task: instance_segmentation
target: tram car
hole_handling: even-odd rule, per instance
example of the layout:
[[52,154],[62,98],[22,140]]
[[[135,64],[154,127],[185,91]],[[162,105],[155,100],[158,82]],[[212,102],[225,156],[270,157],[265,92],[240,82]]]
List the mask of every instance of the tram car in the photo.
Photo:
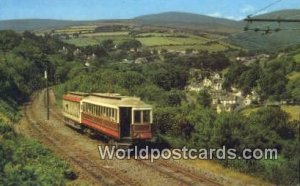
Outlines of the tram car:
[[152,138],[151,126],[152,122],[152,107],[149,105],[144,103],[140,98],[136,97],[122,96],[118,94],[102,93],[89,93],[71,92],[63,96],[63,115],[65,124],[80,130],[90,133],[97,133],[105,136],[111,141],[121,143],[126,141],[132,143],[139,141],[146,141]]

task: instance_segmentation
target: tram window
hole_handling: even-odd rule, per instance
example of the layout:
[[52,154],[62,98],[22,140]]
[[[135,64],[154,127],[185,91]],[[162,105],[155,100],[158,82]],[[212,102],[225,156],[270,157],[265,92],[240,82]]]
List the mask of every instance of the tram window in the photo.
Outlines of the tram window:
[[150,123],[150,111],[148,110],[144,110],[143,113],[143,123]]
[[106,118],[107,114],[107,109],[108,108],[104,107],[104,115]]
[[135,111],[134,112],[134,123],[141,123],[141,111],[137,110]]
[[108,108],[108,117],[111,117],[111,108]]
[[66,110],[67,112],[68,104],[67,103],[66,103],[63,108],[65,112]]

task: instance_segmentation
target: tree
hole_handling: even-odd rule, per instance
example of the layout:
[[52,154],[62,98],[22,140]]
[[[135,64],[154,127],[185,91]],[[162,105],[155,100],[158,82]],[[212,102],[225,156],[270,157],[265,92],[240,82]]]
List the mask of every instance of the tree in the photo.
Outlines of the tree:
[[287,113],[283,112],[279,107],[267,107],[265,108],[259,109],[258,111],[250,115],[250,123],[258,127],[262,130],[268,129],[275,132],[283,139],[289,139],[294,138],[295,134],[292,128],[292,125],[289,125]]
[[184,68],[177,67],[173,65],[162,65],[158,67],[160,69],[158,69],[151,74],[152,81],[157,85],[168,91],[172,89],[173,88],[179,89],[183,89],[186,85],[188,78],[188,74],[186,69]]
[[244,138],[247,126],[243,117],[240,115],[236,113],[221,113],[215,121],[214,123],[214,127],[212,133],[212,138],[211,140],[215,147],[220,147],[224,146],[227,148],[236,148],[236,149],[240,148]]
[[110,50],[114,47],[114,43],[113,40],[109,39],[105,39],[107,40],[103,40],[100,44],[103,48],[109,51]]
[[216,118],[216,113],[209,109],[201,107],[198,107],[194,109],[188,114],[188,120],[193,124],[194,132],[192,133],[191,140],[195,147],[200,148],[209,148],[211,144],[211,140],[212,132],[214,125],[213,125]]
[[244,94],[249,94],[253,88],[257,86],[257,79],[258,81],[261,75],[262,71],[262,70],[259,64],[255,64],[251,66],[249,70],[244,71],[241,75],[238,81],[238,85],[242,90]]
[[127,89],[131,92],[133,92],[133,88],[142,84],[145,82],[145,79],[143,75],[139,73],[132,71],[127,71],[129,72],[120,73],[119,80],[119,84],[123,87]]
[[119,44],[118,48],[125,50],[127,50],[134,49],[135,51],[142,46],[142,43],[140,41],[133,39],[125,41],[123,43]]
[[184,98],[184,94],[180,91],[174,89],[170,91],[165,95],[165,101],[168,106],[178,106],[180,105],[183,98]]
[[197,101],[201,106],[205,107],[209,107],[211,105],[212,99],[208,91],[206,90],[203,90],[199,91],[199,92],[197,96]]
[[223,87],[228,90],[233,86],[238,85],[238,81],[243,73],[249,69],[249,67],[248,67],[243,64],[234,64],[230,66],[227,73],[225,74],[224,79]]
[[21,39],[20,35],[15,32],[11,30],[7,30],[3,31],[0,31],[0,52],[1,50],[4,54],[4,58],[6,61],[6,56],[5,56],[7,52],[11,50],[15,47],[18,46],[21,41]]
[[280,100],[283,97],[286,90],[287,79],[284,73],[280,71],[273,71],[265,70],[262,74],[261,78],[258,80],[258,84],[260,92],[262,99],[265,99],[271,96],[272,98],[276,100]]
[[296,78],[292,80],[289,81],[287,87],[287,91],[290,97],[297,102],[300,102],[300,77]]

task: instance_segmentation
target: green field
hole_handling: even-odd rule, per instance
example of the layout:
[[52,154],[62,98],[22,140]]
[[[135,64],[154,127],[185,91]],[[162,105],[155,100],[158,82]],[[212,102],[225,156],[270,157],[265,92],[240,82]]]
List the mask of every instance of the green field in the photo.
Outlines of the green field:
[[129,32],[123,31],[119,31],[121,32],[104,32],[92,33],[82,34],[83,37],[88,37],[103,36],[113,37],[116,36],[128,36]]
[[76,45],[77,46],[81,46],[96,45],[100,44],[100,42],[107,39],[111,39],[117,44],[121,43],[121,42],[129,39],[131,37],[124,35],[126,36],[118,35],[100,35],[98,36],[89,36],[91,37],[85,36],[87,37],[72,38],[68,40],[64,40],[64,42]]
[[152,37],[139,37],[139,34],[137,37],[138,40],[145,45],[150,47],[157,46],[179,45],[200,45],[205,43],[209,41],[208,39],[201,37],[196,36],[188,35],[185,37],[176,37],[176,35],[164,35],[166,34],[161,35],[160,33],[149,33],[148,35]]
[[[222,36],[205,34],[203,37],[190,34],[164,33],[151,32],[147,33],[142,33],[135,36],[135,39],[139,40],[144,46],[152,48],[160,49],[164,49],[176,51],[183,51],[189,48],[192,48],[196,50],[206,50],[211,52],[216,51],[223,51],[229,48],[229,47],[238,48],[222,41],[221,42]],[[128,31],[106,32],[90,33],[91,29],[95,29],[92,26],[88,27],[71,27],[68,29],[63,29],[55,31],[57,33],[73,33],[81,30],[83,34],[80,34],[79,38],[72,38],[64,41],[68,43],[78,46],[98,45],[102,41],[106,39],[111,39],[117,44],[129,39],[133,38]]]

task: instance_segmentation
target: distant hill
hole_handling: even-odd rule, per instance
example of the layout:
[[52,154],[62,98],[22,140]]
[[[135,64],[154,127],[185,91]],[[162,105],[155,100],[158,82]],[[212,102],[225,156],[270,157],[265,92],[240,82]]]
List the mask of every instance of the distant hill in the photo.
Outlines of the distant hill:
[[11,29],[17,31],[32,30],[51,29],[55,29],[69,26],[80,25],[89,23],[89,21],[77,21],[61,20],[41,19],[22,19],[18,20],[6,20],[0,21],[0,30]]
[[[136,25],[149,26],[155,26],[185,29],[191,29],[209,32],[224,34],[228,35],[227,41],[235,45],[252,50],[269,50],[273,51],[292,45],[300,43],[300,30],[284,30],[274,33],[264,35],[260,32],[249,31],[244,32],[242,27],[246,26],[246,22],[213,17],[198,14],[178,12],[166,12],[162,13],[141,16],[128,20],[106,20],[84,21],[57,20],[43,19],[8,20],[4,21],[0,21],[0,30],[7,29],[12,29],[17,31],[32,30],[45,30],[62,28],[71,26],[75,26],[92,24],[109,23],[118,22],[122,24],[128,22],[135,23]],[[300,19],[300,12],[299,8],[294,10],[285,10],[277,11],[257,16],[259,18],[296,18]],[[300,29],[300,23],[281,23],[280,26],[276,23],[254,23],[249,26],[252,28],[267,28],[268,26],[271,28],[279,28],[290,29],[295,28]]]
[[206,30],[210,31],[223,32],[235,32],[241,28],[241,23],[237,21],[226,19],[207,16],[198,14],[178,12],[166,12],[164,13],[154,14],[136,17],[134,20],[141,24],[147,25],[164,26],[182,28],[188,28]]
[[[280,25],[277,23],[254,23],[249,25],[250,28],[268,28],[277,29],[275,28],[284,29],[292,29],[290,30],[284,30],[264,35],[262,32],[258,32],[250,31],[232,34],[228,40],[232,43],[251,50],[266,50],[275,51],[282,48],[292,45],[298,44],[300,43],[300,23],[281,23]],[[285,10],[277,11],[257,16],[254,18],[273,18],[296,19],[300,19],[300,10],[298,9],[296,10]],[[299,30],[291,30],[295,28]],[[247,24],[244,22],[244,27]]]
[[18,20],[8,20],[0,21],[0,30],[11,29],[16,31],[33,30],[37,30],[56,29],[71,26],[83,25],[96,22],[97,21],[80,21],[62,20],[42,19],[22,19]]

